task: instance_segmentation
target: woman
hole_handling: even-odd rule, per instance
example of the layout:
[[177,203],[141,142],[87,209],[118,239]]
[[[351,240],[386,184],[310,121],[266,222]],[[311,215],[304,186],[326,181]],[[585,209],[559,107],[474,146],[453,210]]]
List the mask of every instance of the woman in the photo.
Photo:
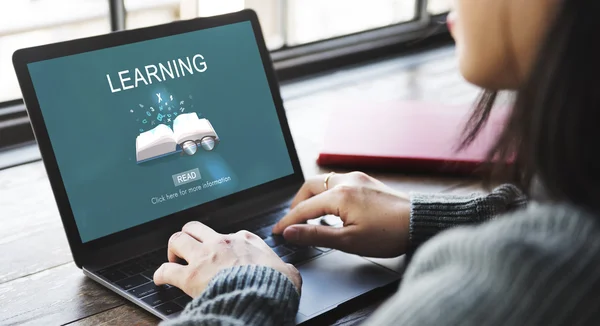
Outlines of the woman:
[[[492,159],[513,160],[512,182],[527,190],[529,203],[515,185],[503,185],[484,197],[467,197],[414,194],[408,197],[361,173],[323,176],[307,181],[295,198],[290,213],[273,229],[291,242],[331,247],[362,255],[394,257],[417,249],[399,289],[366,323],[371,325],[514,324],[542,325],[599,323],[600,318],[600,169],[594,154],[598,147],[597,126],[600,120],[600,48],[594,42],[600,29],[600,0],[455,0],[455,8],[448,22],[456,40],[461,72],[468,81],[489,90],[514,90],[518,93],[508,125],[491,154]],[[293,324],[298,305],[301,277],[293,266],[285,264],[256,236],[245,232],[222,236],[199,222],[188,224],[169,240],[169,262],[158,269],[154,277],[156,284],[173,284],[195,298],[182,315],[168,325],[224,324],[229,325],[270,325]],[[465,145],[473,140],[489,114],[495,95],[488,91],[475,111],[465,135]],[[324,214],[336,214],[345,221],[343,229],[298,224]],[[175,263],[178,256],[190,263],[185,266]],[[461,226],[435,235],[454,226]]]

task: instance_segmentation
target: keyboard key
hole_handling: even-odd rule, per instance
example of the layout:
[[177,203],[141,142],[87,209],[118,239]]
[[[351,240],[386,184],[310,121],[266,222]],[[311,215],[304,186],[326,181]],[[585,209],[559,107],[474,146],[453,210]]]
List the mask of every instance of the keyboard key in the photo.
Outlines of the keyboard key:
[[107,270],[99,272],[99,274],[106,278],[108,280],[112,282],[120,281],[121,280],[126,278],[128,276],[123,273],[115,269],[109,269],[111,270]]
[[294,264],[300,263],[312,258],[318,256],[322,254],[322,252],[316,249],[312,248],[308,248],[305,250],[299,251],[289,255],[283,257],[282,260],[287,263]]
[[155,270],[159,268],[164,262],[164,261],[160,263],[158,263],[153,261],[149,263],[149,268],[146,269],[151,270]]
[[138,263],[138,266],[144,270],[144,271],[152,269],[155,267],[154,264],[147,260],[143,260]]
[[289,213],[289,207],[287,207],[283,209],[278,209],[275,211],[266,215],[265,217],[261,218],[261,220],[263,220],[268,223],[272,226],[276,223],[288,213]]
[[155,309],[164,315],[169,315],[182,311],[183,309],[182,307],[173,302],[169,302],[155,307]]
[[271,247],[276,247],[280,245],[285,243],[285,239],[281,236],[279,235],[273,235],[263,240]]
[[172,287],[165,290],[161,289],[157,292],[141,300],[151,306],[159,305],[167,302],[175,298],[182,296],[184,293],[176,287]]
[[268,226],[263,228],[262,228],[253,232],[253,233],[257,235],[263,239],[265,239],[272,235],[272,226]]
[[126,290],[132,289],[133,288],[144,284],[149,282],[151,281],[141,275],[136,275],[131,277],[130,277],[120,281],[116,282],[115,283],[122,288]]
[[173,300],[173,301],[182,307],[185,307],[188,303],[192,301],[192,297],[188,296],[189,295],[185,295],[180,297]]
[[151,280],[153,280],[153,275],[154,277],[155,270],[147,270],[142,273],[142,275],[150,279]]
[[304,250],[305,250],[309,247],[305,246],[303,246],[295,245],[287,243],[286,245],[285,243],[285,247],[289,250],[293,252]]
[[323,252],[325,252],[325,253],[330,251],[332,250],[331,248],[317,247],[315,248]]
[[153,266],[157,267],[157,268],[164,263],[167,262],[167,256],[166,253],[163,257],[163,255],[155,255],[151,257],[147,260],[150,265]]
[[143,285],[132,289],[128,291],[130,293],[138,298],[141,298],[157,292],[160,290],[160,287],[156,286],[153,282],[149,282],[149,283]]
[[121,271],[129,275],[135,275],[139,274],[145,270],[146,269],[136,263],[132,263],[120,268]]
[[272,248],[275,253],[280,257],[283,257],[287,255],[292,254],[292,251],[289,250],[283,246],[277,246],[279,247]]

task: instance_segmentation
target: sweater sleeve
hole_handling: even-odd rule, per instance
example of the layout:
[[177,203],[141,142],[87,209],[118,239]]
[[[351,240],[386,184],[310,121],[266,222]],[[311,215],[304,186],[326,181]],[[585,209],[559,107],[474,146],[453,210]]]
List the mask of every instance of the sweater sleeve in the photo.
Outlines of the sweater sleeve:
[[181,314],[177,318],[160,324],[164,326],[179,326],[226,325],[230,326],[255,325],[295,325],[295,319],[298,309],[300,296],[292,282],[283,274],[271,268],[262,266],[236,266],[219,272],[211,281],[203,294],[189,303]]
[[527,200],[523,192],[513,185],[505,184],[496,188],[489,194],[452,195],[444,194],[411,193],[411,208],[409,232],[410,246],[409,252],[413,252],[419,246],[443,230],[457,226],[477,224],[493,218],[499,215],[524,206]]

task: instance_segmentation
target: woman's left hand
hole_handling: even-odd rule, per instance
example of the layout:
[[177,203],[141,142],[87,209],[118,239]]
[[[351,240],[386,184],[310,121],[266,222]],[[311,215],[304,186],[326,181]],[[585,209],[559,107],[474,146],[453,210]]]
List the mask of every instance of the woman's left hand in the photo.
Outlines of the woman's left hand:
[[[261,238],[247,231],[240,231],[234,234],[220,234],[200,222],[190,222],[183,227],[181,232],[174,233],[169,240],[168,247],[168,262],[159,267],[154,275],[154,282],[158,285],[168,284],[176,286],[192,297],[197,297],[204,291],[213,277],[220,271],[227,268],[240,265],[256,265],[270,267],[281,272],[289,278],[300,292],[302,280],[298,271],[293,265],[284,263]],[[176,263],[180,259],[186,260],[187,265]]]

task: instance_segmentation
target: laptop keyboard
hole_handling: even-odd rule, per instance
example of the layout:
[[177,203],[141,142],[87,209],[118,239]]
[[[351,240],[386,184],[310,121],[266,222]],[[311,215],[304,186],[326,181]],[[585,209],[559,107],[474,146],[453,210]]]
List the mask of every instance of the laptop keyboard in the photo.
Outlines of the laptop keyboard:
[[[104,269],[98,272],[104,278],[163,314],[168,316],[179,312],[193,299],[177,288],[169,285],[156,286],[152,280],[155,270],[166,261],[166,247],[119,264]],[[255,229],[244,228],[240,229],[248,229],[263,239],[284,262],[292,264],[298,264],[321,255],[331,249],[299,246],[288,244],[282,236],[272,235],[271,230],[275,224],[288,210],[278,210],[260,218],[261,224],[253,223]]]
[[188,296],[182,291],[175,287],[168,285],[156,286],[152,280],[154,272],[162,263],[166,262],[166,248],[164,248],[133,259],[97,272],[103,277],[123,290],[127,291],[131,295],[139,299],[149,306],[153,307],[164,315],[170,315],[181,311],[192,298]]

